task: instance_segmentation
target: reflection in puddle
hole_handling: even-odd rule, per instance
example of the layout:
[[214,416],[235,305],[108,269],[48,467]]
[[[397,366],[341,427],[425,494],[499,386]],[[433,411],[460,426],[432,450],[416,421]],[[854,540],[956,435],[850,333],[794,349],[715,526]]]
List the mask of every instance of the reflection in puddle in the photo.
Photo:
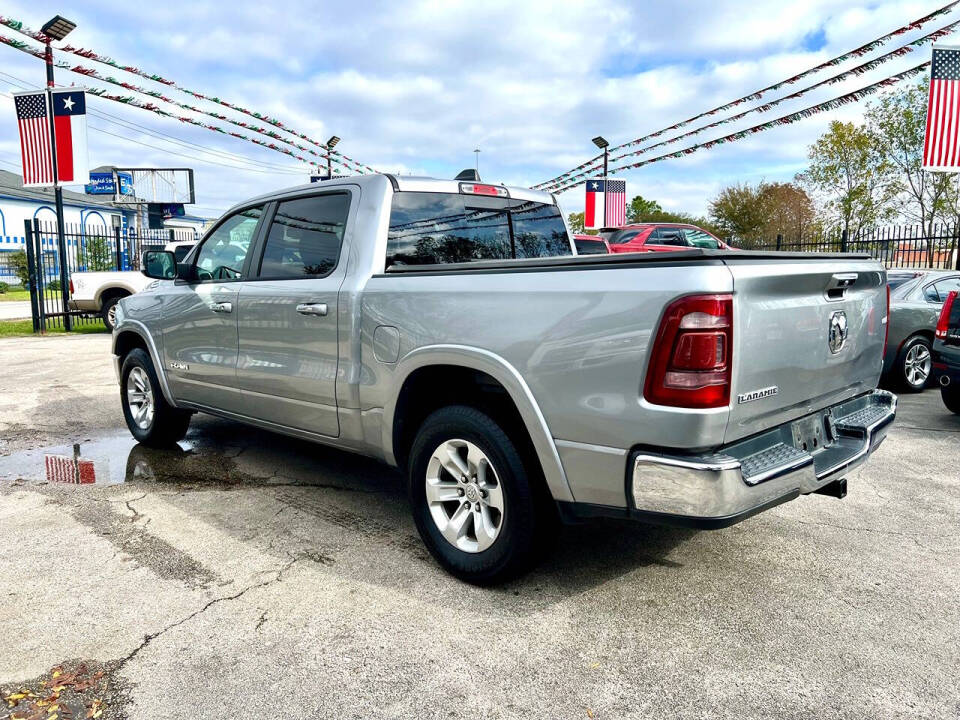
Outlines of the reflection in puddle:
[[[99,440],[70,446],[57,446],[15,453],[0,458],[0,480],[13,480],[44,481],[52,483],[104,486],[139,480],[155,481],[161,478],[155,468],[159,465],[168,468],[176,466],[182,476],[182,461],[193,454],[193,444],[187,440],[165,449],[152,449],[138,444],[133,438],[127,436]],[[222,479],[214,476],[205,479]]]

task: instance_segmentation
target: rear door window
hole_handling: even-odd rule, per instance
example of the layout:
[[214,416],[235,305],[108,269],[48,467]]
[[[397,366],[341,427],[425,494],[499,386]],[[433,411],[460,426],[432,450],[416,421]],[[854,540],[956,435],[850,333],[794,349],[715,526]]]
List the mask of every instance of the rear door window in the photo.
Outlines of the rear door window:
[[386,265],[420,265],[517,258],[542,257],[571,254],[570,242],[560,212],[555,206],[516,200],[449,193],[398,192],[394,194],[388,236]]
[[275,279],[326,276],[336,267],[338,260],[350,205],[350,193],[338,192],[300,198],[280,202],[271,224],[259,270],[260,277],[264,279]]
[[952,277],[937,281],[932,286],[928,286],[928,289],[933,288],[938,299],[927,298],[935,302],[943,303],[950,292],[955,290],[960,291],[960,278]]
[[686,229],[684,231],[688,242],[692,245],[696,247],[708,249],[718,249],[719,247],[717,240],[706,232],[694,229]]

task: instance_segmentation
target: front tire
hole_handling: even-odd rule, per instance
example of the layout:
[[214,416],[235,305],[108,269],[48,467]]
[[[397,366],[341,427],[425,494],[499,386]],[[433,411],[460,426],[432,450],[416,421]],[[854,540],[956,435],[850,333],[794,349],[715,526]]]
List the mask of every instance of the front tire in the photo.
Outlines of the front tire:
[[484,585],[498,583],[520,574],[531,566],[539,547],[537,540],[547,519],[538,507],[537,499],[520,451],[500,425],[483,412],[469,406],[449,406],[436,411],[426,419],[417,434],[411,449],[408,476],[408,493],[416,526],[430,553],[450,573],[467,582]]
[[156,372],[149,354],[141,348],[135,348],[124,359],[121,372],[121,397],[123,413],[130,432],[138,442],[151,447],[163,447],[171,445],[185,436],[190,421],[191,413],[171,406],[164,398]]
[[921,336],[915,336],[906,343],[899,354],[897,360],[897,368],[898,378],[903,389],[909,392],[920,392],[925,388],[932,370],[931,342],[926,338]]
[[941,396],[944,404],[950,412],[960,415],[960,386],[952,384],[947,386],[941,386]]

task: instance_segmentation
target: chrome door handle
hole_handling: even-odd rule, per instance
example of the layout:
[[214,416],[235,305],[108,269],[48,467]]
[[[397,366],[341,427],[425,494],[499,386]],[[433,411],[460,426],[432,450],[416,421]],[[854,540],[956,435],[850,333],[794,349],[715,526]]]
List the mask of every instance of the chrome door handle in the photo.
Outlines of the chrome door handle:
[[302,303],[295,306],[298,313],[303,315],[326,316],[328,311],[327,304],[325,303]]
[[222,301],[224,302],[214,302],[210,307],[213,312],[222,313],[232,313],[232,302]]

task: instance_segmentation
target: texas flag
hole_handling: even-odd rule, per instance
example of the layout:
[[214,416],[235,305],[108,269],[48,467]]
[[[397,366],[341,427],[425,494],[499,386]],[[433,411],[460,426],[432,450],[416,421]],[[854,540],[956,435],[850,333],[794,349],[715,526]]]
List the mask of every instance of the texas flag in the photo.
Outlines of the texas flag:
[[605,226],[605,179],[591,179],[586,182],[586,190],[584,224],[584,229],[598,229]]
[[51,99],[53,107],[54,129],[57,157],[57,177],[59,184],[87,183],[89,179],[89,169],[87,151],[87,136],[85,92],[81,89],[70,89],[62,88],[51,90]]

